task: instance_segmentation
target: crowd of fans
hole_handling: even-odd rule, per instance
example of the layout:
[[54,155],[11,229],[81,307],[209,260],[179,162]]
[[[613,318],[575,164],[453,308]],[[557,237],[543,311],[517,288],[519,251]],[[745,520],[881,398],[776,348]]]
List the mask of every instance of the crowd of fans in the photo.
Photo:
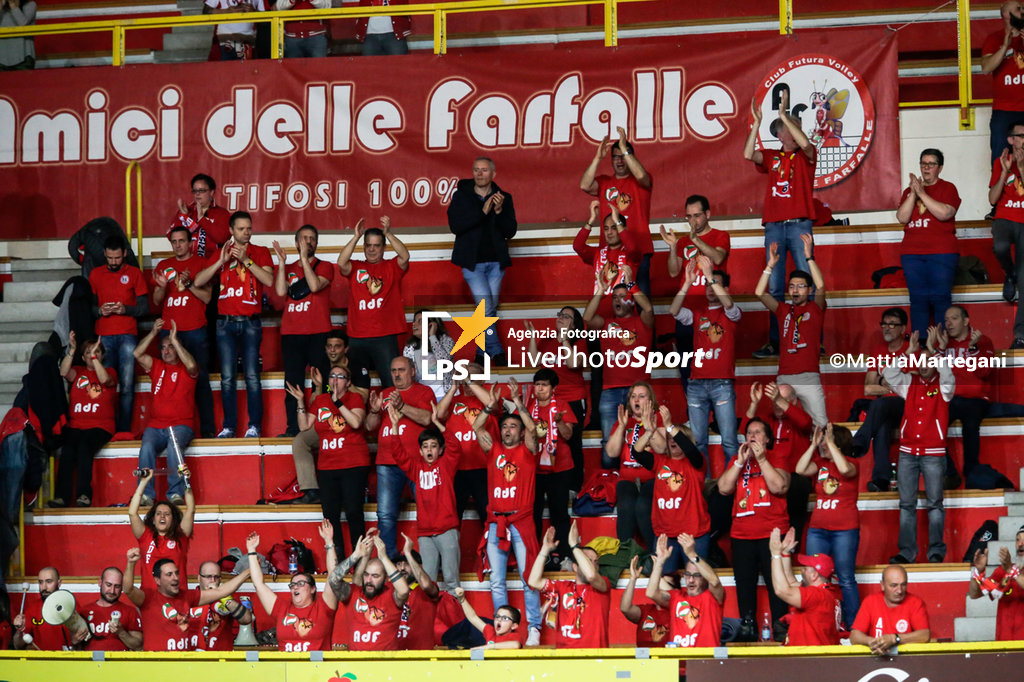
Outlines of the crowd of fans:
[[[962,483],[945,442],[950,419],[964,424],[964,477],[982,468],[978,427],[993,408],[985,369],[956,366],[954,358],[991,359],[995,347],[950,295],[958,255],[954,220],[960,201],[956,188],[941,179],[942,152],[926,148],[897,209],[910,306],[883,311],[876,356],[903,360],[868,372],[854,415],[865,422],[855,434],[828,421],[821,369],[827,276],[815,258],[812,188],[817,150],[790,112],[785,90],[770,128],[780,148],[758,147],[761,111],[755,102],[744,155],[767,179],[763,213],[766,265],[753,292],[771,315],[766,343],[755,356],[779,358],[776,379],[752,385],[747,413],[736,419],[736,336],[753,333],[730,294],[729,233],[712,227],[710,201],[699,194],[684,199],[689,232],[659,231],[670,250],[667,273],[680,284],[669,309],[676,323],[676,349],[702,358],[684,373],[685,407],[661,401],[642,369],[613,363],[591,368],[576,359],[536,368],[530,388],[446,377],[422,384],[417,377],[451,359],[456,344],[439,321],[407,329],[401,286],[411,255],[385,216],[376,228],[357,222],[335,265],[317,258],[317,227],[305,224],[294,234],[298,258],[290,263],[277,240],[271,249],[253,244],[253,216],[216,205],[214,178],[198,173],[167,234],[174,255],[154,266],[152,292],[119,235],[104,242],[105,263],[89,272],[96,329],[84,339],[71,332],[58,370],[70,389],[69,419],[51,507],[91,505],[91,458],[112,438],[130,438],[135,364],[151,377],[153,399],[141,443],[139,481],[127,511],[138,546],[127,550],[125,572],[110,566],[100,575],[100,599],[79,606],[92,625],[87,636],[44,624],[32,610],[13,619],[15,647],[181,650],[230,648],[237,625],[272,630],[280,650],[429,648],[443,641],[502,648],[539,645],[544,627],[557,647],[607,646],[613,577],[628,564],[630,578],[619,605],[641,645],[694,647],[771,638],[793,645],[837,644],[843,636],[880,654],[903,642],[929,641],[928,609],[907,588],[906,564],[917,560],[917,490],[924,479],[931,563],[945,561],[943,490]],[[283,402],[301,503],[320,503],[328,577],[321,591],[312,572],[294,570],[286,593],[277,594],[265,583],[259,533],[248,535],[246,560],[223,585],[216,561],[202,563],[199,590],[182,583],[196,506],[183,453],[193,438],[197,411],[201,436],[235,437],[240,431],[235,381],[239,369],[246,379],[248,438],[260,437],[263,420],[260,350],[265,289],[282,298],[281,346],[287,391]],[[552,339],[529,339],[530,353],[589,346],[615,358],[653,344],[650,202],[654,181],[620,127],[617,140],[602,140],[579,185],[596,199],[573,247],[594,272],[592,294],[584,309],[559,309]],[[495,316],[517,226],[512,195],[495,184],[495,162],[479,157],[451,200],[448,216],[455,239],[452,258],[488,317]],[[882,575],[881,592],[861,601],[854,572],[859,542],[859,457],[875,454],[868,490],[900,492],[899,549]],[[584,471],[582,433],[590,411],[601,428],[601,469],[613,472],[618,538],[584,540],[568,513],[569,502],[598,472]],[[986,553],[976,555],[970,597],[1000,597],[1000,637],[1020,637],[1024,531],[996,574],[985,577]],[[460,530],[471,499],[486,532],[479,551],[489,570],[493,620],[480,617],[460,585]],[[995,158],[991,193],[997,220],[1012,221],[1024,130],[1024,122],[1011,123],[1006,149]],[[331,328],[330,287],[338,275],[350,285],[346,331]],[[726,593],[715,570],[726,563],[722,539],[728,538],[739,619],[723,619]],[[470,376],[504,362],[496,324],[487,331]],[[209,380],[212,338],[219,358],[223,422],[216,431]],[[398,532],[398,512],[407,486],[417,500],[415,539]],[[523,581],[525,614],[509,604],[505,578],[512,558]],[[153,469],[159,452],[167,452],[168,497],[156,501]],[[362,509],[374,474],[377,526],[367,529]],[[13,409],[4,422],[3,443],[32,420]],[[724,457],[713,480],[708,432],[720,434]],[[137,320],[150,312],[150,302],[162,310],[151,331],[139,342]],[[43,598],[61,586],[57,570],[49,567],[38,576]],[[757,616],[758,577],[766,583],[770,612]],[[605,561],[623,547],[636,548],[610,575]],[[235,593],[251,579],[260,610]],[[634,603],[635,587],[643,574],[650,603]],[[890,462],[890,432],[899,426],[899,459]],[[573,575],[563,581],[544,577],[558,568]],[[317,36],[295,33],[293,50]]]

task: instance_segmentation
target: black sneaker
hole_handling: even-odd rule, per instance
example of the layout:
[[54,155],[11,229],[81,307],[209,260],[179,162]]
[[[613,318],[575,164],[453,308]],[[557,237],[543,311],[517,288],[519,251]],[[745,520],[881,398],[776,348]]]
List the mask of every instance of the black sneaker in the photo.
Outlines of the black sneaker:
[[941,563],[944,561],[944,557],[937,555],[931,555],[928,559],[929,563]]
[[778,350],[771,342],[767,343],[759,349],[753,352],[752,356],[756,359],[764,359],[776,357],[778,356]]
[[909,564],[913,562],[909,559],[908,559],[901,554],[896,554],[890,558],[889,563],[892,564]]
[[1015,300],[1017,292],[1017,283],[1015,278],[1008,275],[1004,279],[1002,291],[1002,296],[1006,301],[1011,303]]
[[959,488],[963,483],[963,479],[959,473],[954,472],[945,476],[943,482],[943,490],[954,490]]
[[1011,350],[1018,349],[1024,349],[1024,338],[1017,337],[1014,340],[1010,348]]
[[880,492],[888,492],[890,488],[888,481],[880,480],[870,480],[866,486],[868,491],[877,493]]
[[993,206],[988,213],[984,216],[983,220],[993,220],[994,218],[995,210],[995,206]]
[[61,498],[57,497],[47,501],[46,506],[48,508],[65,508],[69,505]]
[[758,641],[758,635],[753,617],[749,615],[743,618],[736,636],[735,641],[740,642],[754,642]]
[[304,492],[303,496],[294,500],[289,504],[319,504],[321,500],[319,489],[309,489]]
[[775,642],[782,643],[786,643],[788,635],[789,624],[776,619],[772,626],[772,638]]

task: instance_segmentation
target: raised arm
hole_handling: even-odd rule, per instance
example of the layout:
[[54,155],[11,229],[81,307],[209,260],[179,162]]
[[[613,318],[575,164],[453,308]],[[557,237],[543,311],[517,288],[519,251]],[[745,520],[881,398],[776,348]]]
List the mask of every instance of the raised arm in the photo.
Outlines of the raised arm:
[[138,343],[133,351],[133,355],[136,361],[147,373],[152,369],[153,359],[147,352],[149,346],[163,327],[163,322],[162,318],[157,318],[154,322],[152,328],[148,334]]
[[768,261],[755,287],[755,294],[761,302],[771,313],[775,313],[778,309],[779,303],[768,291],[769,280],[773,270],[779,262],[780,258],[778,251],[778,243],[772,242],[769,247]]
[[514,377],[509,377],[508,384],[511,393],[511,397],[524,426],[524,445],[530,452],[535,453],[538,451],[538,444],[536,434],[536,427],[531,415],[524,405],[518,384]]
[[541,592],[547,588],[548,580],[543,577],[544,567],[550,555],[558,545],[559,543],[555,538],[555,529],[552,525],[546,531],[542,538],[540,550],[537,555],[529,573],[527,582],[530,588]]
[[257,552],[260,540],[259,534],[253,530],[248,536],[246,542],[250,575],[257,597],[265,612],[268,616],[272,614],[276,601],[276,596],[270,587],[265,584],[264,579]]
[[802,234],[801,239],[803,243],[804,252],[815,289],[814,301],[823,311],[827,306],[825,285],[822,272],[816,262],[813,251],[814,245],[812,234]]
[[665,563],[671,555],[673,548],[667,544],[667,535],[661,534],[657,540],[654,560],[646,591],[646,596],[659,606],[667,609],[670,605],[671,597],[669,593],[660,589],[660,583]]
[[414,547],[414,542],[404,533],[400,533],[403,540],[403,546],[402,551],[407,563],[414,578],[426,596],[432,599],[436,599],[439,595],[439,589],[437,585],[422,568],[413,555]]
[[352,237],[341,249],[337,263],[341,274],[346,277],[350,274],[352,269],[351,260],[353,253],[358,242],[364,232],[364,219],[360,218],[354,229]]
[[481,448],[484,452],[489,452],[493,445],[493,440],[491,435],[485,427],[490,416],[499,409],[497,406],[500,402],[500,398],[497,385],[491,388],[489,396],[489,401],[478,414],[473,422],[472,427]]
[[[338,566],[337,554],[337,550],[333,540],[334,536],[333,524],[329,520],[324,519],[319,528],[319,534],[324,543],[325,555],[327,564],[326,567],[327,574],[330,576]],[[337,609],[338,605],[338,598],[333,589],[324,589],[322,595],[326,606],[333,610]]]
[[581,543],[581,537],[575,519],[570,528],[568,539],[572,552],[573,558],[579,567],[581,575],[596,591],[604,593],[609,591],[609,582],[598,572],[597,567],[586,553]]
[[708,562],[700,558],[696,550],[695,540],[691,535],[684,533],[677,537],[677,540],[680,544],[685,558],[691,563],[695,565],[708,584],[708,588],[716,600],[720,604],[724,604],[725,596],[725,589],[715,571]]
[[199,371],[198,365],[192,355],[183,346],[177,336],[177,332],[176,321],[172,321],[171,330],[168,337],[187,373],[189,377],[194,378],[198,377]]
[[638,185],[649,190],[652,186],[652,181],[650,176],[640,161],[636,158],[635,154],[629,151],[627,145],[628,141],[626,131],[621,127],[617,127],[617,131],[619,135],[618,144],[619,149],[623,156],[623,159],[628,169],[635,179]]
[[152,469],[143,469],[144,473],[138,482],[137,487],[129,503],[127,511],[133,534],[137,540],[141,538],[146,529],[145,524],[139,514],[139,509],[141,505],[141,501],[145,488],[152,479],[154,474]]
[[639,556],[635,555],[631,558],[629,570],[630,576],[620,599],[620,611],[626,619],[632,623],[637,624],[642,616],[642,610],[634,604],[634,598],[636,582],[640,574],[639,563]]
[[787,577],[782,555],[782,543],[780,529],[774,528],[769,541],[769,547],[771,555],[771,574],[774,592],[782,600],[791,606],[800,608],[802,604],[800,589],[791,583],[792,573]]
[[762,120],[762,113],[755,98],[751,102],[751,111],[754,121],[746,138],[744,148],[744,158],[759,166],[763,163],[763,155],[761,151],[756,149],[756,142]]
[[598,194],[598,184],[596,180],[598,169],[602,161],[607,155],[611,148],[610,136],[606,135],[599,144],[595,152],[595,155],[587,168],[582,175],[580,183],[580,189],[586,193],[595,196]]
[[230,258],[233,241],[229,239],[220,250],[218,257],[196,275],[194,281],[195,286],[202,287],[211,281],[219,272],[221,268]]
[[387,556],[386,546],[380,536],[376,535],[373,539],[377,552],[378,556],[393,587],[394,602],[398,608],[402,608],[408,599],[410,593],[410,589],[407,581],[403,574],[399,572]]
[[[201,606],[210,604],[232,595],[250,578],[251,568],[246,568],[227,582],[214,589],[208,590],[202,590],[197,605]],[[253,559],[250,556],[250,565]]]
[[382,216],[381,221],[382,228],[387,241],[390,243],[396,254],[398,266],[403,270],[407,270],[410,259],[410,253],[406,246],[391,229],[391,222],[389,216]]
[[126,551],[126,568],[123,575],[123,595],[137,607],[141,607],[145,599],[145,595],[143,591],[134,585],[134,575],[135,567],[141,556],[141,552],[138,547],[132,547]]

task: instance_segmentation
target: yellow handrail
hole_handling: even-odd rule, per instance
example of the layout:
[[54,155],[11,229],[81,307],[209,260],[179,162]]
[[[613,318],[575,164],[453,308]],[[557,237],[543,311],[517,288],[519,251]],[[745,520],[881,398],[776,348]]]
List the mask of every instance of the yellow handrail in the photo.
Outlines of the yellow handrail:
[[271,58],[283,58],[283,25],[284,21],[340,19],[348,19],[377,16],[406,16],[429,15],[434,17],[434,54],[446,53],[446,20],[448,14],[517,9],[532,9],[582,6],[599,4],[604,6],[605,29],[605,46],[617,46],[617,5],[628,2],[648,2],[652,0],[469,0],[462,2],[453,1],[376,7],[362,7],[198,15],[163,17],[152,17],[43,24],[0,29],[0,39],[13,37],[96,32],[112,32],[113,66],[124,65],[125,33],[129,30],[214,25],[221,23],[255,23],[270,22],[272,26]]
[[138,161],[133,161],[128,164],[125,174],[125,198],[126,224],[125,228],[129,244],[131,243],[133,230],[131,189],[133,168],[135,172],[136,200],[137,240],[136,253],[141,262],[143,251],[142,189],[142,169]]
[[971,62],[971,42],[970,9],[968,0],[957,0],[958,15],[957,26],[958,46],[958,84],[960,119],[960,130],[974,130],[974,109],[970,104],[972,97]]

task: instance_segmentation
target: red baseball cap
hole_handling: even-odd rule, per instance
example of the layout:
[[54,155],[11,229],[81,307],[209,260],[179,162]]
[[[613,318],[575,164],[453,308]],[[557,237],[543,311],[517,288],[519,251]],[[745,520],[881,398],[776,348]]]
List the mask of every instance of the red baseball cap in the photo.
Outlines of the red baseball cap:
[[834,562],[827,554],[819,554],[809,555],[799,554],[796,561],[802,566],[814,568],[824,579],[828,580],[832,575],[834,571]]

